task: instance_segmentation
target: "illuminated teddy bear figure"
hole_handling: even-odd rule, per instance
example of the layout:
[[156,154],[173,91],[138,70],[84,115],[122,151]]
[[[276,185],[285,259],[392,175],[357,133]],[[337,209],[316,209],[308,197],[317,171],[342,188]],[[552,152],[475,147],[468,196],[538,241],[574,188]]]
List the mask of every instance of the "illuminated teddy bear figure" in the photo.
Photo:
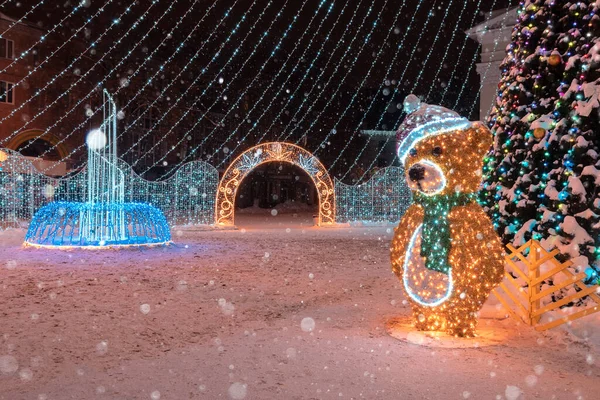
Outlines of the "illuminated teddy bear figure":
[[473,337],[475,333],[478,312],[495,286],[500,283],[504,272],[502,256],[503,247],[488,217],[475,200],[480,181],[484,155],[492,144],[492,133],[480,122],[471,122],[446,108],[424,104],[413,94],[404,101],[404,109],[409,114],[397,132],[398,154],[405,168],[407,182],[413,193],[413,202],[396,228],[391,250],[392,269],[399,279],[411,302],[415,327],[420,330],[443,331],[456,336]]

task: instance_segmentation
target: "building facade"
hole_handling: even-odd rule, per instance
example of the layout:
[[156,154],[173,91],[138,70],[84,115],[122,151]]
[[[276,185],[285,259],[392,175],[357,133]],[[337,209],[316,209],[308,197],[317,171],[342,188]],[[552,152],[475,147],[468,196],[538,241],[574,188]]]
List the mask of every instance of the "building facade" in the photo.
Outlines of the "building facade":
[[507,10],[505,9],[494,11],[488,19],[481,23],[466,31],[467,35],[481,44],[481,55],[480,60],[477,64],[477,71],[480,77],[481,81],[479,101],[480,118],[483,122],[490,113],[498,92],[498,87],[501,77],[500,66],[506,54],[506,48],[511,42],[511,35],[517,16],[517,7]]

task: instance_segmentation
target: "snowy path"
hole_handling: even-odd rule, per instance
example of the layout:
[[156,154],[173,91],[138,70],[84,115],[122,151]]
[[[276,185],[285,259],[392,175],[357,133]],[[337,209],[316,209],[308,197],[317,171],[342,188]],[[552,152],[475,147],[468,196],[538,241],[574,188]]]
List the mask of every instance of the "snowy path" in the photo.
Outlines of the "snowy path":
[[[387,228],[306,229],[289,219],[266,230],[250,223],[244,231],[205,231],[190,229],[175,232],[176,245],[166,249],[111,251],[46,252],[19,248],[24,232],[0,232],[0,305],[0,399],[244,399],[465,399],[513,398],[518,386],[528,399],[595,399],[600,391],[599,354],[560,331],[542,336],[509,320],[491,320],[498,328],[513,331],[511,340],[495,346],[467,349],[429,348],[392,339],[384,330],[387,319],[410,314],[388,262],[391,230]],[[314,330],[309,333],[311,319],[315,321]]]

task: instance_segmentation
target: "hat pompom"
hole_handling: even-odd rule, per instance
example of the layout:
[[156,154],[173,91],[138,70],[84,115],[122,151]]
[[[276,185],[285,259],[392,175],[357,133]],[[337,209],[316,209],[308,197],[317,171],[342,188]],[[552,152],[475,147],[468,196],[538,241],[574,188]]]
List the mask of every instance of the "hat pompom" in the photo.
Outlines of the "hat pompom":
[[403,103],[404,111],[408,114],[409,114],[419,109],[420,105],[421,105],[421,101],[416,95],[412,94],[410,94],[405,98]]

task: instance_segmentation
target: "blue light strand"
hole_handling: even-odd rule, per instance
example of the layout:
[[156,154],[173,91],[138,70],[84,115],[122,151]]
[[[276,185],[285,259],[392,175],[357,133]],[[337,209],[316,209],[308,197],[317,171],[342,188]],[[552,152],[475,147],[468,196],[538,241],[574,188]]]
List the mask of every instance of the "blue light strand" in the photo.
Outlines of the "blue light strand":
[[[297,13],[293,20],[279,40],[277,45],[272,50],[271,54],[259,69],[259,72],[247,86],[246,90],[241,93],[233,104],[236,105],[243,98],[246,93],[259,77],[267,64],[279,49],[284,38],[286,38],[288,33],[292,28],[296,21],[300,13],[303,9],[307,1],[308,0],[304,0],[301,8]],[[215,128],[196,146],[186,156],[180,163],[184,161],[199,148],[213,135],[217,128]],[[180,144],[181,144],[185,137],[185,134],[182,139],[177,143],[160,159],[154,165],[163,160],[175,148]],[[226,114],[220,122],[219,125],[223,123],[229,114],[234,110],[235,106],[234,106],[228,110]],[[317,10],[315,11],[312,21],[325,2],[326,1],[321,1]],[[192,131],[199,123],[201,119],[199,119],[188,132]],[[150,166],[145,172],[149,170],[153,166]],[[209,108],[204,115],[210,110]],[[329,10],[327,14],[329,14]],[[227,140],[232,136],[230,136]]]
[[[49,80],[43,88],[39,89],[29,98],[17,107],[13,108],[11,112],[0,120],[0,125],[5,121],[15,115],[18,111],[22,110],[31,101],[37,97],[67,71],[91,48],[95,46],[93,42],[86,50],[69,65],[58,74]],[[45,60],[31,70],[21,79],[12,86],[17,87],[45,64],[59,51],[94,18],[101,14],[107,5],[115,0],[108,0],[106,4],[95,14],[66,41],[57,49],[50,54]],[[50,105],[34,116],[31,120],[27,121],[23,127],[27,126],[40,115],[44,113],[51,105]],[[0,142],[0,144],[5,143],[21,131],[17,130]],[[121,17],[131,10],[131,5],[121,15]],[[113,23],[100,37],[100,38],[114,26]],[[31,48],[29,50],[21,54],[23,58]],[[7,68],[9,68],[17,60],[15,59]],[[0,73],[4,72],[7,69],[3,69]],[[68,92],[71,88],[71,87],[65,91]]]
[[[362,181],[367,174],[371,169],[385,149],[392,138],[388,136],[385,141],[371,161],[368,167],[364,171],[362,175],[358,178],[358,182]],[[430,93],[434,86],[435,81],[441,70],[449,51],[450,45],[453,41],[458,30],[454,28],[450,41],[446,47],[446,50],[435,75],[432,82],[429,92]],[[392,103],[394,98],[398,91],[398,87],[396,87],[387,105],[385,110],[383,110],[375,126],[379,126],[385,115],[387,109]],[[439,37],[441,27],[447,16],[453,1],[453,0],[448,5],[441,24],[431,47],[432,49],[436,42]],[[418,85],[425,68],[422,68],[419,73],[409,93],[414,93]],[[364,147],[358,155],[355,161],[358,160],[368,146],[368,145],[372,137],[368,137]],[[467,5],[466,0],[463,5],[457,25],[457,27],[461,20]],[[348,169],[341,179],[344,179],[356,163]],[[426,64],[432,54],[432,50],[427,55],[424,65]],[[477,5],[477,10],[473,13],[476,17],[481,1]],[[397,155],[395,155],[392,161],[392,165],[397,160]],[[404,72],[399,80],[400,81],[404,78]],[[454,70],[455,72],[459,64],[457,63]],[[401,119],[405,111],[402,111],[400,118]],[[463,44],[463,49],[466,42],[466,38]],[[369,110],[370,110],[373,103],[372,100]]]
[[[350,172],[358,162],[366,149],[372,137],[368,137],[365,144],[350,167],[346,171],[340,179],[344,179]],[[385,149],[391,139],[389,136],[369,165],[369,169],[374,165],[378,158]],[[452,1],[447,7],[441,23],[434,40],[434,44],[436,43],[441,31],[441,28],[447,17]],[[420,70],[411,90],[412,93],[416,89],[419,80],[425,68],[423,66]],[[407,65],[398,81],[398,86],[400,85],[408,69],[408,65]],[[398,87],[396,87],[388,103],[388,108],[398,91]],[[384,110],[380,116],[376,125],[377,126],[380,124],[384,117],[386,111]],[[416,45],[413,48],[413,52],[411,55],[411,59],[422,37],[422,35],[420,35]],[[429,59],[433,50],[433,45],[426,58],[425,64]],[[374,97],[369,106],[368,111],[372,108],[376,98]],[[363,179],[367,172],[367,169],[359,179]],[[463,12],[466,5],[466,1],[463,4]],[[365,113],[360,123],[364,120]],[[347,145],[344,150],[349,146]],[[393,162],[395,162],[395,156]],[[426,21],[426,26],[428,22]]]
[[[275,95],[271,96],[271,100],[268,106],[263,108],[263,112],[257,119],[253,125],[239,141],[237,145],[228,154],[233,155],[238,148],[245,140],[258,126],[258,124],[267,113],[273,103],[279,96],[295,70],[299,64],[297,64],[287,78]],[[309,96],[317,85],[321,77],[325,73],[330,62],[334,59],[333,56],[342,43],[344,38],[349,30],[348,29],[352,24],[359,8],[363,1],[361,0],[358,5],[341,38],[338,42],[327,61],[326,65],[322,69],[307,97]],[[256,142],[261,143],[279,118],[284,112],[289,103],[300,89],[299,83],[293,93],[289,96],[286,104],[282,106],[278,114],[274,117],[269,126],[265,129],[263,134]],[[258,106],[268,91],[275,83],[275,81],[283,71],[283,66],[265,90],[261,96],[248,113],[249,116],[254,109]],[[336,72],[346,55],[350,51],[352,44],[357,37],[360,30],[359,28],[353,38],[349,45],[345,47],[345,51],[343,57],[336,59]],[[333,26],[332,31],[338,23],[348,3],[346,2],[336,21]],[[362,27],[367,18],[371,14],[372,6],[370,6],[360,25]],[[327,35],[327,40],[323,43],[317,54],[320,55],[330,35]],[[226,162],[228,158],[224,158],[217,166],[217,168],[221,166]],[[304,75],[305,78],[313,67],[314,61]],[[243,125],[243,121],[234,129],[234,134]],[[284,67],[291,58],[290,56],[284,64]],[[308,49],[306,47],[305,53],[300,58],[301,60]],[[314,35],[310,42],[312,46]],[[296,114],[293,115],[292,120],[295,118]],[[301,103],[304,104],[305,100]]]
[[[355,100],[358,93],[358,90],[353,96],[350,102],[344,111],[340,116],[335,124],[333,129],[327,133],[324,139],[319,146],[315,151],[315,155],[322,148],[324,148],[332,132],[336,131],[337,127],[348,110]],[[413,50],[409,58],[409,62],[405,66],[404,72],[407,70],[409,65],[412,60],[418,44],[422,38],[423,34],[427,27],[433,13],[429,12],[427,18],[418,38],[417,43],[413,48]],[[414,21],[419,8],[422,3],[421,1],[416,9],[412,19],[411,24],[407,29],[406,34],[403,38],[402,44],[398,48],[394,56],[394,60],[388,67],[388,71],[386,71],[386,76],[391,69],[400,50],[400,49],[404,42],[404,40],[407,36],[413,21]],[[356,132],[353,133],[342,150],[338,155],[334,161],[330,168],[333,168],[337,163],[355,136]],[[364,112],[360,122],[358,126],[362,123],[368,112],[368,111]],[[314,125],[320,116],[310,125],[309,129],[311,129]],[[373,103],[376,97],[374,96],[369,108],[369,111]],[[383,49],[382,45],[378,54],[378,58],[381,53]],[[388,38],[391,33],[391,29],[387,35],[385,42]],[[360,89],[364,83],[364,79],[359,88]],[[359,158],[357,157],[354,162],[355,164]],[[381,90],[382,85],[381,84],[378,90]],[[367,75],[367,77],[370,73],[371,69],[370,69]],[[374,63],[370,66],[373,67]],[[364,147],[361,153],[364,151]],[[399,82],[400,85],[401,78]]]
[[[324,22],[328,17],[333,8],[335,1],[332,1],[324,19],[322,20],[317,29],[309,41],[310,44],[304,48],[304,51],[300,57],[298,57],[298,61],[292,70],[292,72],[288,74],[287,78],[284,83],[280,86],[281,88],[278,94],[280,93],[284,86],[289,80],[300,64],[300,62],[306,54],[311,46],[316,36],[323,26]],[[254,104],[252,108],[247,114],[248,117],[262,100],[268,91],[274,84],[277,78],[283,71],[284,66],[291,60],[292,55],[296,50],[300,41],[297,41],[297,44],[289,55],[281,68],[264,91],[258,101]],[[219,152],[225,145],[237,132],[244,123],[242,120],[227,138],[223,142],[208,158],[209,160]],[[303,38],[308,30],[312,25],[322,6],[327,3],[325,1],[321,1],[318,8],[311,19],[308,26],[304,31],[301,38]],[[216,131],[215,127],[211,132],[196,148],[198,148]],[[269,105],[263,113],[263,115],[268,111],[277,95],[275,95]],[[329,33],[333,31],[339,20],[339,17],[329,32]],[[251,129],[255,129],[258,125],[258,120],[256,120]],[[242,97],[240,96],[234,104],[237,104]],[[248,132],[244,137],[244,139],[248,136]],[[248,86],[250,86],[255,82],[254,81]],[[231,111],[231,108],[228,112],[228,115]],[[225,121],[224,117],[221,122]],[[260,71],[264,68],[264,64]],[[283,35],[286,36],[287,32]],[[241,143],[244,140],[240,140]],[[222,165],[222,162],[218,165]]]
[[[151,60],[168,38],[179,26],[185,18],[193,9],[191,6],[186,12],[171,29],[169,33],[163,37],[163,40],[154,49],[150,55],[142,62],[128,79],[132,79],[138,75],[143,69],[147,62]],[[134,47],[129,51],[127,56],[122,59],[102,80],[98,85],[99,86],[114,72],[118,69],[133,52],[154,29],[158,24],[170,11],[175,3],[172,4],[159,19],[155,21],[154,25]],[[101,110],[97,109],[91,116],[77,126],[67,135],[44,153],[45,154],[52,149],[64,142],[86,124],[88,120]],[[53,125],[48,128],[46,132],[52,129],[68,115],[72,112],[85,100],[95,92],[92,89],[85,97],[81,99],[64,115]],[[152,79],[156,77],[181,49],[180,45],[171,56],[157,70],[153,75]],[[137,98],[137,97],[150,82],[147,82],[129,101],[125,107]],[[200,25],[211,10],[218,1],[208,8],[203,18],[197,23],[196,28]],[[67,157],[75,153],[84,147],[85,143],[71,150]],[[115,95],[121,91],[124,87],[120,87],[115,91]],[[48,166],[47,170],[54,167],[59,161],[58,162]],[[194,5],[199,1],[195,0]],[[123,136],[120,133],[119,137]]]
[[[117,40],[105,54],[95,63],[93,67],[80,76],[79,79],[63,92],[52,102],[26,122],[22,127],[16,130],[6,138],[0,141],[0,144],[4,143],[21,132],[34,121],[48,110],[62,98],[67,95],[70,91],[90,73],[96,65],[100,64],[105,57],[119,44],[126,35],[138,25],[134,24],[121,39]],[[71,69],[83,56],[87,51],[91,49],[107,34],[110,29],[117,24],[114,23],[106,30],[77,57],[64,69],[58,74],[48,81],[45,86],[35,92],[34,95],[25,101],[18,107],[14,108],[8,115],[0,120],[0,124],[25,107],[31,101],[37,97],[42,93],[67,71]],[[155,0],[142,16],[138,20],[142,19],[158,0]],[[126,8],[124,12],[119,17],[119,19],[131,11],[131,6]],[[33,70],[25,77],[19,83],[26,79]],[[45,130],[44,134],[48,132],[51,128]],[[62,120],[68,113],[59,119]],[[44,64],[41,62],[38,68]],[[82,99],[79,104],[84,100]]]
[[[260,14],[244,37],[239,43],[233,54],[215,75],[209,84],[205,86],[204,90],[194,100],[192,107],[196,105],[208,91],[216,82],[243,47],[246,42],[274,0],[270,0]],[[214,61],[216,61],[221,52],[238,30],[240,23],[238,23],[207,65],[202,68],[201,72],[196,78],[169,108],[140,139],[140,141],[159,125],[166,116],[185,96],[192,87],[203,77],[204,73]],[[243,64],[237,71],[233,78],[229,81],[218,97],[219,99],[226,92],[234,80],[241,72],[252,56],[266,37],[274,24],[282,13],[280,11],[267,30],[261,35],[250,56],[246,58]],[[190,106],[182,115],[176,123],[172,125],[168,131],[151,147],[133,163],[133,167],[148,154],[150,154],[173,130],[177,126],[181,123],[190,112],[192,108]],[[252,3],[246,12],[241,21],[245,20],[245,15],[250,12],[255,3]],[[135,146],[134,143],[123,155],[128,154]],[[286,0],[281,10],[285,9],[289,0]],[[198,120],[202,120],[207,113],[206,111]],[[127,129],[135,125],[136,119]],[[209,109],[213,107],[216,103],[215,101]],[[183,136],[185,139],[189,131]]]

